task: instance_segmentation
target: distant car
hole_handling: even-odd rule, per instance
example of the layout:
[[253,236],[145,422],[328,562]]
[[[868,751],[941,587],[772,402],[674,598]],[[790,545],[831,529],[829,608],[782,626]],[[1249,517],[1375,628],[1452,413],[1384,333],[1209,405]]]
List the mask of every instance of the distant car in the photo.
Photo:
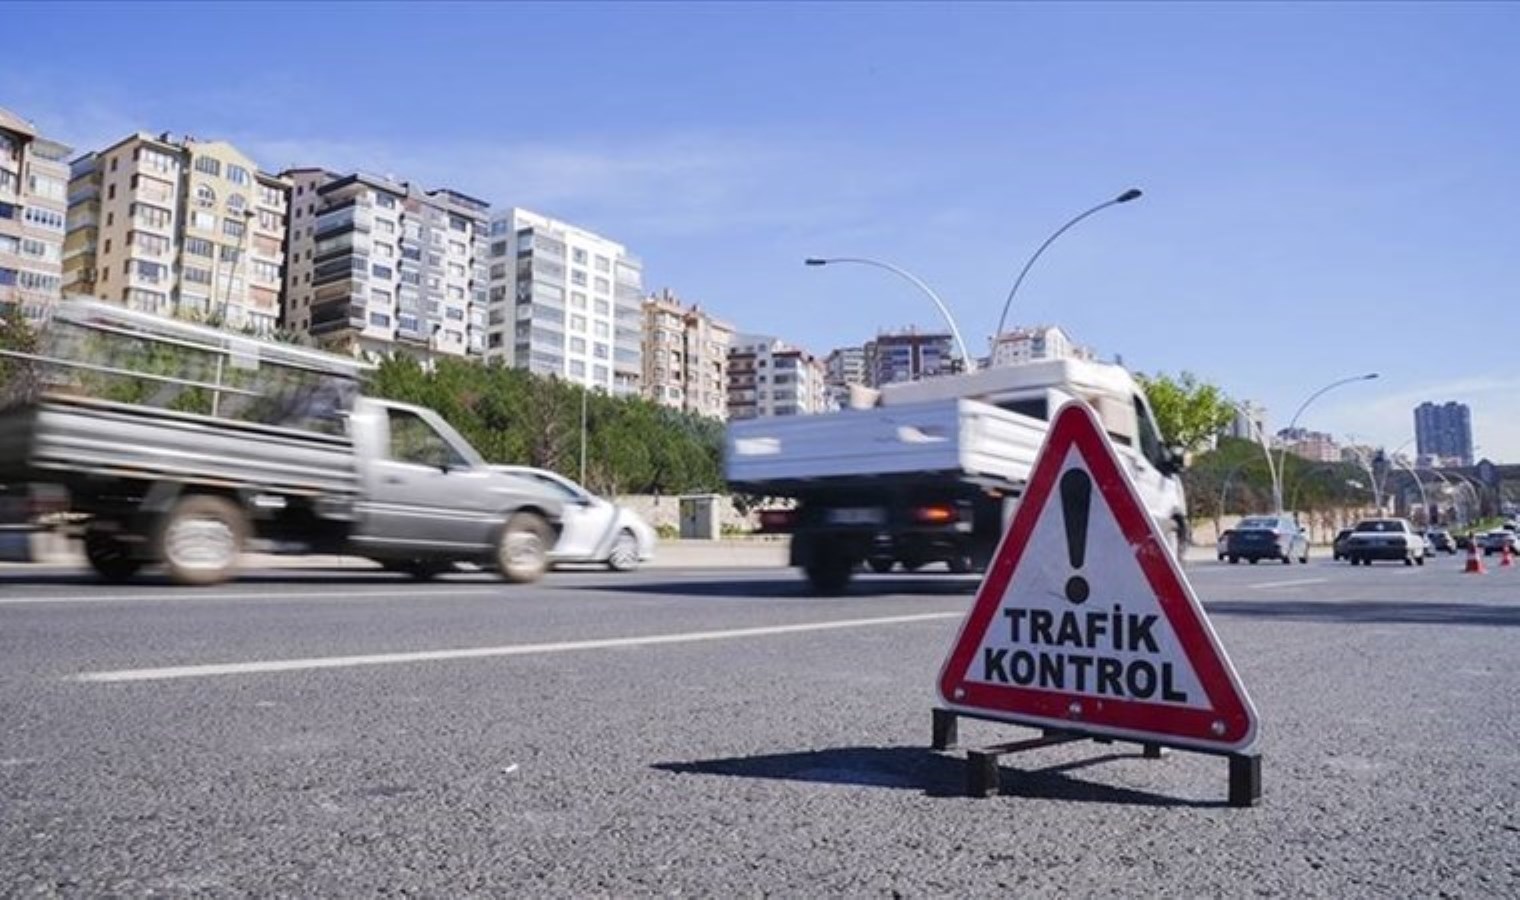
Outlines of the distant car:
[[1375,560],[1402,560],[1406,566],[1424,565],[1426,558],[1425,540],[1406,519],[1392,518],[1362,520],[1356,525],[1346,543],[1345,556],[1353,566],[1358,564],[1369,565]]
[[615,571],[630,571],[653,558],[656,539],[655,531],[636,513],[593,494],[572,480],[546,470],[520,466],[492,466],[497,471],[520,477],[563,502],[563,524],[561,534],[549,556],[552,563],[600,563]]
[[1445,552],[1449,554],[1455,554],[1457,550],[1455,542],[1450,532],[1444,528],[1426,530],[1425,535],[1432,551]]
[[1492,530],[1483,535],[1480,539],[1482,549],[1485,556],[1497,553],[1501,553],[1507,548],[1513,553],[1516,547],[1516,532],[1506,527]]
[[1353,529],[1342,529],[1337,534],[1332,543],[1332,558],[1337,561],[1346,558],[1346,548],[1348,540],[1353,533]]
[[1232,531],[1226,543],[1225,556],[1232,565],[1243,559],[1254,565],[1262,559],[1277,559],[1288,565],[1295,558],[1302,564],[1308,562],[1308,537],[1291,518],[1284,516],[1255,516],[1242,519]]
[[1218,560],[1222,561],[1226,559],[1228,543],[1230,536],[1234,533],[1232,529],[1225,529],[1219,536],[1217,543],[1217,552]]

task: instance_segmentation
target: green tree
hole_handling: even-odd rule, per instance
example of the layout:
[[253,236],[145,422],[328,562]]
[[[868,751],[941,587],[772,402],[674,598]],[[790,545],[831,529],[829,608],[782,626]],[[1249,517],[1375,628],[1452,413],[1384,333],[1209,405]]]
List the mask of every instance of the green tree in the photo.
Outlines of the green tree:
[[1190,372],[1185,371],[1175,377],[1162,373],[1138,376],[1166,443],[1179,446],[1190,452],[1199,450],[1218,434],[1233,418],[1235,411],[1232,402],[1217,386],[1201,381]]

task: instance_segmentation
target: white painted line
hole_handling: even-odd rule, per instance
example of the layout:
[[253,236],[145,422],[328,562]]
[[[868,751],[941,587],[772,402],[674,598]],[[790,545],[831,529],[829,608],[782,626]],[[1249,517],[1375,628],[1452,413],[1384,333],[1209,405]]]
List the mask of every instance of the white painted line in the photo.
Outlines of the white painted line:
[[1284,587],[1309,585],[1325,583],[1330,579],[1323,578],[1306,578],[1301,579],[1267,582],[1248,585],[1246,586],[1251,589],[1266,589]]
[[348,590],[338,586],[329,591],[282,592],[277,585],[271,585],[269,590],[257,592],[212,592],[196,588],[187,588],[167,593],[105,593],[85,595],[41,595],[22,597],[0,597],[0,606],[59,604],[103,604],[145,602],[162,602],[262,600],[332,600],[440,597],[491,594],[510,594],[513,588],[504,583],[494,587],[468,587],[454,588],[413,586],[382,590]]
[[944,612],[716,631],[681,633],[594,640],[351,656],[246,662],[80,673],[67,680],[100,683],[135,682],[399,664],[432,661],[506,657],[696,642],[913,623],[964,617],[964,612]]

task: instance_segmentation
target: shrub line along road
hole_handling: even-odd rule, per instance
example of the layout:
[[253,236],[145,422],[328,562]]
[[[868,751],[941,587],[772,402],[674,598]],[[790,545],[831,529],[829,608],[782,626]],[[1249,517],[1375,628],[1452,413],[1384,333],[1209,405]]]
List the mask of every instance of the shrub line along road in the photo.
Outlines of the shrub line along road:
[[[424,585],[362,570],[262,569],[219,589],[177,590],[155,582],[108,588],[61,569],[0,569],[0,880],[12,894],[254,893],[323,896],[382,892],[610,895],[739,893],[977,895],[1001,891],[1087,895],[1515,896],[1520,881],[1520,568],[1463,576],[1462,557],[1442,557],[1419,569],[1312,562],[1278,569],[1195,562],[1188,571],[1263,718],[1264,805],[1246,811],[1225,806],[1225,762],[1186,752],[1146,761],[1132,745],[1079,743],[1006,758],[1001,797],[963,798],[961,756],[927,750],[934,681],[976,580],[944,576],[862,576],[845,598],[809,598],[793,573],[774,568],[669,568],[621,576],[592,571],[559,573],[526,588],[467,573]],[[1011,726],[969,722],[962,739],[972,746],[1031,735]]]

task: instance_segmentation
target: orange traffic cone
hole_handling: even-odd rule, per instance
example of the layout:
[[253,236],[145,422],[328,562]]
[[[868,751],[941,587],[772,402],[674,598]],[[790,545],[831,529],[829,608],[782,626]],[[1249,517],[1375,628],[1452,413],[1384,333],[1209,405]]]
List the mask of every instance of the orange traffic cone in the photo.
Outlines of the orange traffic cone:
[[1469,552],[1467,561],[1464,569],[1464,573],[1473,574],[1486,574],[1486,569],[1478,552],[1478,544],[1477,539],[1474,535],[1469,535]]

